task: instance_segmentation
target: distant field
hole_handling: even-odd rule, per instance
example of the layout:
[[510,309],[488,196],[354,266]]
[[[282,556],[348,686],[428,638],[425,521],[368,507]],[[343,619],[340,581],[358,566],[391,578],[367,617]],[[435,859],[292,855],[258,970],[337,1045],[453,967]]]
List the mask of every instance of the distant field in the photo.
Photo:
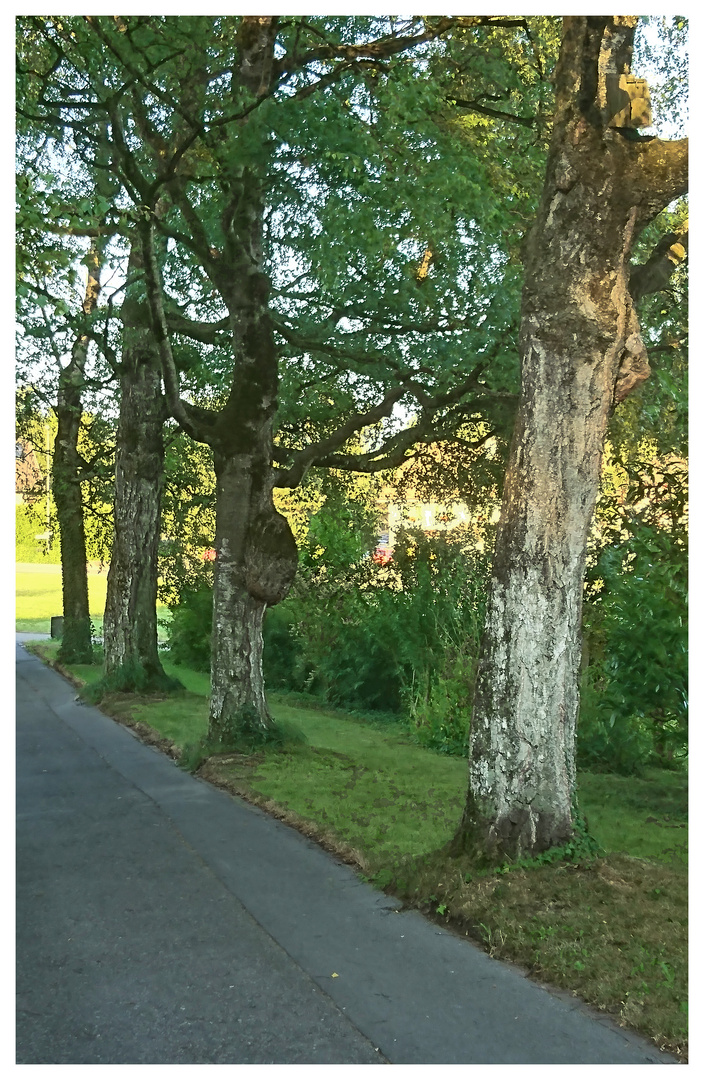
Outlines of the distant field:
[[[50,617],[62,614],[62,583],[60,567],[43,564],[38,564],[29,569],[30,564],[18,564],[16,575],[16,632],[50,633]],[[102,627],[107,585],[107,574],[90,573],[88,577],[90,613],[98,634],[102,633]]]
[[[16,568],[16,632],[22,632],[42,634],[50,632],[50,617],[62,614],[62,590],[61,567],[48,564],[35,564],[17,563]],[[88,577],[90,614],[97,636],[102,636],[103,619],[107,586],[107,572],[89,572]],[[161,604],[157,604],[157,614],[159,621],[159,637],[166,636],[162,623],[170,620],[170,611]]]

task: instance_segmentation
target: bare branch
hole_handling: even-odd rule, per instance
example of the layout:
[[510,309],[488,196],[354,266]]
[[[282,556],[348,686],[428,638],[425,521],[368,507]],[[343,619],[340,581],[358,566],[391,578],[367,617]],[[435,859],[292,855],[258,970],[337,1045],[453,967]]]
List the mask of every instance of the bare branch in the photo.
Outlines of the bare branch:
[[688,222],[685,222],[683,228],[678,232],[669,232],[662,237],[645,263],[632,267],[630,278],[630,292],[634,302],[638,303],[643,296],[665,290],[674,271],[686,259],[688,244]]
[[535,126],[536,120],[534,117],[522,117],[486,106],[482,105],[477,101],[471,101],[454,96],[447,98],[448,103],[456,105],[474,112],[494,118],[517,124],[531,128]]

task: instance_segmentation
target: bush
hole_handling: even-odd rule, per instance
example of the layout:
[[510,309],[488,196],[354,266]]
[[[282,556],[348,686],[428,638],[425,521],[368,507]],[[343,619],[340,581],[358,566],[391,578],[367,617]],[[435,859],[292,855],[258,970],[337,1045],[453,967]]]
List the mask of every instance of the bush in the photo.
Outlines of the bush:
[[600,667],[595,666],[587,670],[582,680],[580,709],[577,732],[577,764],[579,768],[625,775],[635,775],[640,773],[651,757],[653,749],[652,734],[646,721],[641,717],[622,717],[614,710],[608,713],[604,683]]
[[398,606],[388,602],[389,598],[371,593],[360,593],[352,589],[321,604],[310,598],[307,605],[298,607],[298,631],[303,641],[304,654],[310,673],[306,688],[321,695],[333,705],[397,713],[403,708],[404,673],[403,654],[404,641],[400,624]]
[[[478,646],[483,623],[488,560],[472,547],[473,538],[461,529],[429,536],[421,530],[399,531],[392,564],[383,568],[369,557],[373,533],[366,520],[366,509],[347,506],[344,514],[337,506],[313,517],[307,542],[302,543],[299,575],[289,598],[265,613],[263,668],[266,688],[297,693],[306,692],[336,707],[407,716],[411,730],[422,744],[448,753],[465,754]],[[173,662],[208,671],[210,663],[212,588],[205,585],[181,588],[181,603],[171,608],[170,649]]]
[[301,575],[289,604],[302,652],[303,668],[309,672],[307,686],[335,706],[407,714],[413,731],[423,743],[451,752],[465,753],[476,654],[484,615],[487,561],[470,547],[470,538],[460,530],[428,536],[420,530],[399,531],[392,564],[380,568],[366,555],[353,564],[336,568],[326,549],[319,547],[313,558],[303,558]]
[[585,676],[578,734],[578,764],[587,767],[632,773],[649,761],[662,765],[677,765],[687,754],[688,673],[687,656],[687,557],[683,534],[635,519],[629,524],[633,534],[626,541],[610,545],[602,554],[597,565],[604,586],[586,614],[590,633],[597,644],[597,657]]
[[183,590],[179,604],[171,608],[172,616],[169,628],[169,657],[175,664],[185,666],[197,671],[210,672],[213,599],[212,588],[203,585],[199,588]]
[[51,546],[44,540],[37,540],[36,535],[46,532],[45,502],[22,503],[16,506],[16,561],[21,562],[51,564],[55,565],[60,564],[60,548],[58,531],[53,532],[54,542]]
[[294,613],[284,600],[281,604],[267,610],[263,628],[264,649],[263,654],[263,669],[265,684],[269,689],[303,692],[310,685],[311,671],[305,660],[303,645],[297,632]]
[[454,755],[467,756],[473,691],[476,674],[477,642],[470,638],[458,646],[449,645],[442,666],[432,683],[429,677],[430,671],[426,674],[425,686],[410,695],[409,711],[413,730],[419,743],[428,748]]

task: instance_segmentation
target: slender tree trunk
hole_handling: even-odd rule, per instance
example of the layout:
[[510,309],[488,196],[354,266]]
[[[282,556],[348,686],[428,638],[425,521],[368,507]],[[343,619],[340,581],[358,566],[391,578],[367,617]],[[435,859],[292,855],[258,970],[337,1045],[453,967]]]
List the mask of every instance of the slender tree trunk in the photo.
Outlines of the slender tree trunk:
[[142,273],[142,257],[139,245],[134,243],[130,252],[128,288],[122,311],[123,343],[120,377],[121,398],[116,451],[114,511],[115,536],[109,569],[104,628],[106,674],[121,672],[124,679],[144,690],[158,690],[173,682],[165,674],[157,651],[157,620],[156,611],[161,502],[164,479],[164,452],[163,429],[166,411],[162,390],[159,353],[154,341]]
[[542,202],[526,250],[521,334],[522,390],[505,484],[471,724],[469,788],[465,812],[453,846],[483,859],[514,858],[561,844],[573,834],[575,801],[575,742],[581,645],[581,615],[587,539],[598,489],[603,443],[611,410],[650,372],[629,289],[629,256],[636,233],[682,189],[681,166],[666,167],[667,150],[627,140],[604,127],[599,95],[606,73],[625,69],[636,19],[608,19],[566,18],[562,54],[557,73],[555,126]]
[[92,634],[89,607],[86,541],[80,478],[80,459],[77,448],[82,410],[81,394],[86,343],[80,340],[74,347],[71,363],[61,372],[56,412],[58,424],[52,469],[53,493],[57,511],[61,558],[63,610],[63,634],[58,655],[60,662],[89,664],[93,662]]
[[[57,511],[62,566],[63,636],[57,658],[64,663],[93,663],[92,631],[89,609],[86,540],[81,485],[82,460],[77,448],[82,416],[82,393],[89,341],[86,335],[79,335],[74,342],[71,361],[60,371],[57,406],[57,431],[52,469],[53,490]],[[96,306],[100,290],[100,250],[96,246],[92,251],[83,306],[84,314],[89,315]]]

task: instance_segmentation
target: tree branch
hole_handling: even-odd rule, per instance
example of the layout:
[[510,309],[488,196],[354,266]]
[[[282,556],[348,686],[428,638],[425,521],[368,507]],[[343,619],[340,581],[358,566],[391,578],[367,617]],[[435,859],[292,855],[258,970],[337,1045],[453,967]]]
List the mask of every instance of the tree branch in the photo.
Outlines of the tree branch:
[[643,296],[665,290],[674,271],[686,258],[688,245],[688,222],[685,222],[683,228],[678,232],[669,232],[662,237],[646,262],[631,268],[630,281],[630,292],[634,303],[638,303]]
[[449,103],[474,112],[494,118],[521,125],[529,128],[535,126],[536,120],[534,117],[523,117],[482,105],[475,101],[471,101],[453,96],[451,96],[446,99]]
[[154,224],[151,215],[138,223],[143,250],[146,286],[152,317],[155,338],[160,355],[167,403],[171,415],[189,436],[196,440],[209,443],[216,414],[181,400],[178,373],[170,343],[163,301],[163,296],[154,243]]
[[275,486],[294,488],[298,486],[311,466],[320,458],[334,452],[360,431],[390,416],[394,406],[407,392],[404,387],[396,387],[392,390],[388,391],[380,403],[364,413],[354,415],[345,422],[329,437],[307,447],[298,453],[291,467],[275,481]]
[[215,323],[191,321],[179,312],[168,310],[165,313],[167,327],[171,331],[191,338],[206,344],[217,344],[219,334],[230,329],[230,319],[226,317]]

